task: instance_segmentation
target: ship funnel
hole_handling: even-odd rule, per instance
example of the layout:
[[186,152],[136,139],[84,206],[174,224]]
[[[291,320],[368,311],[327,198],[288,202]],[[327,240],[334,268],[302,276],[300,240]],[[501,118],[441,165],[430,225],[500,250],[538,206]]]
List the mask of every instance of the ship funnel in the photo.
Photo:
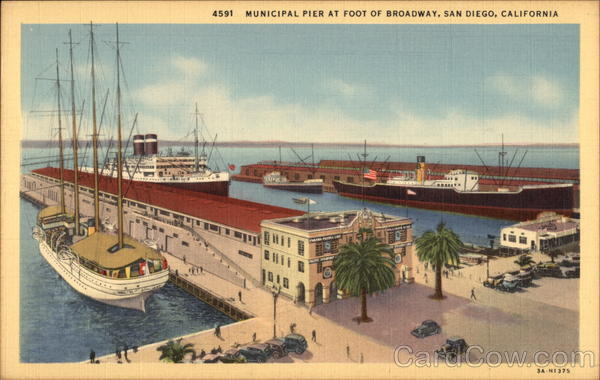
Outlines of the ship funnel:
[[158,152],[158,148],[157,135],[155,134],[146,134],[145,137],[145,154],[148,155],[156,155]]
[[134,155],[137,156],[141,156],[145,155],[144,140],[144,135],[134,135],[134,140],[133,138],[134,146]]
[[417,157],[416,178],[418,183],[423,184],[426,178],[426,163],[425,156],[417,156]]

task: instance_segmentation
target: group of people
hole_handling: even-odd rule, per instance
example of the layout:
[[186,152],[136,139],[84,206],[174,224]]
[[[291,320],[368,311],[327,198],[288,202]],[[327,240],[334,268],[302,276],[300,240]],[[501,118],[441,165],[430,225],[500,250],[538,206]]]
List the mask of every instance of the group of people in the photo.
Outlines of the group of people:
[[[117,347],[115,353],[118,363],[121,363],[122,356],[129,364],[130,360],[128,357],[128,354],[129,348],[127,344],[125,344],[122,351],[117,345]],[[132,349],[135,354],[138,350],[138,347],[133,345]]]
[[196,274],[203,273],[203,267],[201,266],[199,267],[195,267],[193,266],[188,269],[188,273],[192,274],[192,275]]

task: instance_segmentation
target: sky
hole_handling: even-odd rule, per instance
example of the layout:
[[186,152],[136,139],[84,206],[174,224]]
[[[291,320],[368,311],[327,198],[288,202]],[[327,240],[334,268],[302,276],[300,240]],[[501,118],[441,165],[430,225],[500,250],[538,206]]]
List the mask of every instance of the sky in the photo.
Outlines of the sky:
[[[136,114],[135,132],[159,134],[159,139],[187,140],[195,122],[194,107],[198,104],[203,137],[210,140],[217,134],[218,141],[241,141],[361,142],[365,139],[370,143],[450,145],[499,143],[503,134],[506,143],[578,143],[579,79],[579,25],[148,25],[120,24],[121,53],[124,135],[130,132]],[[89,136],[91,122],[89,25],[22,25],[22,107],[24,139],[45,139],[56,134],[56,115],[36,111],[57,110],[56,83],[49,79],[56,78],[55,51],[58,47],[62,110],[71,110],[68,32],[72,29],[74,71],[77,109],[84,111],[76,118],[81,124],[80,135]],[[103,114],[103,137],[114,135],[116,79],[115,25],[94,25],[98,115]],[[71,127],[71,115],[63,115],[63,126]]]

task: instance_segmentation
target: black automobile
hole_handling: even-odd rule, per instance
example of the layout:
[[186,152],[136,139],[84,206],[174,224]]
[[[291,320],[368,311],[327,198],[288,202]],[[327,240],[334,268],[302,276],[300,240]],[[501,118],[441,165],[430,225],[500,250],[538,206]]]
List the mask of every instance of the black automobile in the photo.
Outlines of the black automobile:
[[220,362],[219,358],[220,360],[221,355],[219,354],[206,354],[202,359],[202,363],[218,363]]
[[564,276],[567,278],[580,278],[580,267],[575,267],[572,269],[568,270],[564,272]]
[[277,359],[288,355],[288,351],[286,347],[285,342],[283,339],[279,338],[274,338],[270,340],[269,340],[264,343],[268,345],[272,352],[272,356]]
[[450,360],[456,360],[458,357],[466,352],[469,346],[463,338],[457,337],[454,337],[447,339],[446,343],[442,345],[440,349],[439,349],[434,352],[441,358],[447,358]]
[[424,338],[433,335],[437,334],[441,331],[441,327],[434,321],[430,320],[422,321],[422,324],[413,330],[412,329],[411,334],[417,338]]
[[560,278],[563,276],[560,268],[558,264],[549,262],[545,262],[547,263],[542,263],[537,265],[535,272],[538,276],[543,277],[551,277]]
[[226,351],[220,355],[219,360],[220,362],[225,363],[244,363],[246,362],[246,358],[241,354],[240,350],[236,348],[233,348]]
[[271,349],[265,344],[256,343],[251,345],[245,346],[239,349],[240,354],[245,357],[246,361],[251,362],[264,363],[271,355]]
[[284,339],[286,350],[289,352],[294,352],[298,354],[303,354],[306,350],[308,345],[306,340],[303,335],[297,334],[288,334]]

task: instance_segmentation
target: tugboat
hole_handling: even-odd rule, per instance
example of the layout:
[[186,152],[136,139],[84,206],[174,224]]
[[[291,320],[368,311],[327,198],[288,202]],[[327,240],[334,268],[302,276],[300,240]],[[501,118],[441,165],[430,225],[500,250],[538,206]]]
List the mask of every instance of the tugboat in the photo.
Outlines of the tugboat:
[[268,174],[263,177],[263,186],[269,188],[273,189],[291,191],[305,193],[323,193],[323,179],[310,179],[303,181],[299,181],[291,182],[277,170]]
[[[161,288],[167,282],[169,274],[167,261],[159,252],[123,234],[123,217],[122,176],[118,174],[118,229],[116,235],[100,231],[97,153],[97,138],[94,73],[93,31],[90,23],[92,51],[91,55],[92,69],[93,131],[94,179],[94,195],[95,207],[94,218],[81,218],[79,211],[79,199],[77,141],[77,127],[75,115],[74,88],[72,56],[72,43],[70,48],[71,66],[71,92],[74,178],[73,189],[74,213],[67,212],[65,205],[63,149],[60,96],[60,82],[57,51],[58,127],[60,163],[60,204],[43,208],[37,215],[37,223],[33,230],[33,237],[38,240],[41,255],[68,284],[79,293],[98,301],[111,305],[145,311],[145,302],[153,292]],[[121,140],[120,77],[117,67],[118,167],[122,169]],[[117,24],[117,62],[120,62],[118,28]]]

